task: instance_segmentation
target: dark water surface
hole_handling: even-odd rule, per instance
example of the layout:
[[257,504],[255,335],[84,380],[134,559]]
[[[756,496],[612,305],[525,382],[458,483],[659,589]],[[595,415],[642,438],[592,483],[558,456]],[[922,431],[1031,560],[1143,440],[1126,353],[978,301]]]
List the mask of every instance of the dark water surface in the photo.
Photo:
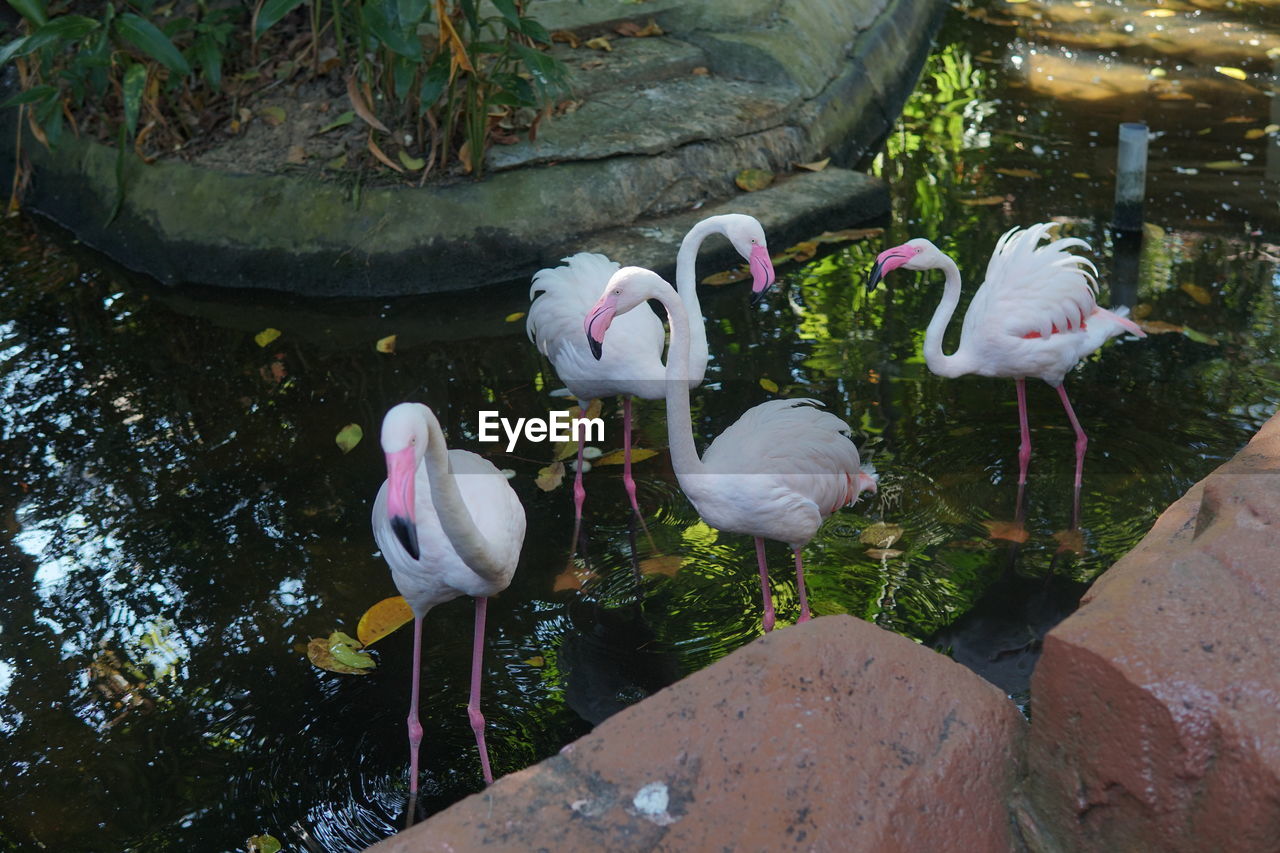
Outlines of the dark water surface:
[[[454,445],[485,452],[514,475],[530,528],[516,580],[491,606],[484,703],[496,773],[512,772],[551,754],[616,709],[716,660],[761,633],[752,542],[701,525],[677,489],[664,453],[636,466],[649,534],[630,530],[619,467],[596,467],[588,476],[589,549],[570,566],[571,498],[566,485],[547,494],[533,485],[552,450],[524,442],[509,456],[475,441],[479,409],[524,417],[564,405],[547,394],[559,385],[508,315],[525,309],[526,283],[470,296],[374,303],[307,303],[249,294],[178,293],[137,282],[20,219],[4,223],[0,252],[0,512],[0,849],[195,851],[243,849],[247,836],[271,832],[291,850],[350,851],[392,833],[404,810],[410,632],[400,631],[374,647],[379,669],[364,678],[324,673],[306,661],[307,639],[354,628],[363,610],[395,591],[368,529],[369,504],[383,474],[376,429],[388,405],[417,398],[436,409]],[[1039,631],[1072,606],[1086,583],[1134,546],[1166,504],[1236,451],[1280,401],[1278,153],[1271,102],[1277,9],[1266,4],[1164,3],[1174,17],[1143,15],[1154,4],[990,3],[951,13],[917,92],[874,169],[894,183],[894,217],[887,233],[778,268],[782,278],[762,309],[749,310],[743,285],[703,289],[714,361],[693,402],[702,444],[771,392],[818,397],[851,423],[882,476],[880,495],[832,519],[806,553],[815,613],[849,613],[954,654],[1000,682],[1022,704]],[[934,378],[919,355],[924,328],[942,290],[937,280],[899,271],[869,297],[861,284],[878,250],[923,235],[954,255],[972,290],[1000,232],[1051,217],[1094,244],[1108,305],[1117,290],[1160,335],[1112,343],[1067,378],[1075,407],[1090,438],[1078,529],[1072,526],[1073,437],[1054,393],[1030,384],[1033,461],[1017,540],[1017,409],[1010,381]],[[482,786],[465,708],[473,608],[462,599],[434,610],[426,624],[424,811],[435,811]],[[1144,118],[1154,129],[1145,244],[1133,257],[1108,233],[1116,124]],[[781,625],[798,613],[786,548],[769,546]],[[665,446],[663,405],[638,404],[638,444]],[[874,522],[902,527],[892,547],[876,551],[859,539]],[[366,439],[344,456],[333,437],[348,422],[362,425]],[[605,452],[621,443],[612,401]],[[376,353],[374,341],[396,333],[396,354]],[[270,326],[283,334],[264,347],[254,337]]]

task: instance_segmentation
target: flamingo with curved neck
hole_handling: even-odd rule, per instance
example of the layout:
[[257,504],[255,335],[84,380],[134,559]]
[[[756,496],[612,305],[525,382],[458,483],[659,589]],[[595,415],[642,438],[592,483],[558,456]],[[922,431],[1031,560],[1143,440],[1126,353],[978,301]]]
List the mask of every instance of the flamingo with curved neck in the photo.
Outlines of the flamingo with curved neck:
[[525,532],[525,515],[522,505],[502,473],[487,460],[467,451],[448,449],[438,419],[426,405],[403,402],[386,412],[380,436],[388,473],[376,497],[372,512],[372,530],[397,587],[414,612],[414,649],[410,707],[407,722],[410,745],[410,793],[417,793],[419,752],[423,732],[419,714],[419,696],[423,618],[432,607],[465,594],[476,598],[471,687],[467,713],[475,736],[486,784],[493,780],[484,734],[485,721],[479,707],[482,656],[488,597],[507,587],[515,571]]
[[[582,324],[588,310],[619,265],[600,254],[580,253],[564,259],[564,266],[544,269],[535,274],[530,292],[531,303],[526,326],[529,337],[551,361],[560,379],[584,407],[590,399],[617,395],[623,397],[624,447],[624,485],[634,512],[640,514],[631,464],[631,398],[663,399],[668,372],[662,358],[665,337],[660,319],[651,311],[639,311],[620,319],[615,331],[616,343],[604,359],[593,359],[581,336]],[[683,240],[677,256],[677,281],[687,316],[697,319],[692,328],[692,355],[681,376],[694,388],[703,381],[708,360],[708,348],[696,284],[696,257],[704,240],[714,234],[723,234],[747,262],[752,276],[752,304],[756,304],[776,278],[761,225],[755,218],[741,214],[724,214],[708,217],[693,226]],[[575,530],[580,524],[586,489],[582,483],[583,448],[580,442],[574,488]]]
[[706,523],[721,530],[749,535],[755,538],[764,613],[763,630],[770,631],[775,621],[764,551],[764,538],[787,542],[794,552],[801,621],[810,619],[801,552],[827,516],[854,502],[862,491],[876,491],[874,475],[863,470],[848,426],[835,415],[819,410],[820,402],[808,399],[775,399],[749,409],[699,456],[693,435],[688,383],[679,380],[689,374],[690,320],[682,298],[656,272],[629,266],[615,273],[583,323],[589,347],[598,358],[607,352],[606,335],[617,318],[655,298],[667,309],[671,333],[667,367],[666,399],[668,438],[673,467],[682,489]]
[[968,374],[1015,379],[1016,384],[1021,440],[1019,451],[1019,486],[1026,482],[1031,450],[1026,404],[1025,378],[1038,377],[1057,390],[1076,437],[1075,489],[1081,488],[1084,453],[1088,441],[1068,398],[1064,383],[1066,373],[1110,338],[1128,332],[1142,338],[1146,334],[1126,316],[1127,308],[1113,312],[1096,305],[1096,266],[1070,249],[1090,247],[1080,238],[1052,239],[1050,232],[1056,223],[1041,223],[1025,229],[1013,228],[1000,238],[990,260],[984,282],[974,294],[962,322],[960,341],[954,353],[944,354],[941,341],[960,299],[961,279],[957,264],[929,241],[919,237],[880,253],[869,275],[866,288],[872,291],[886,273],[897,268],[944,271],[944,294],[927,327],[923,347],[926,364],[933,373],[949,378]]

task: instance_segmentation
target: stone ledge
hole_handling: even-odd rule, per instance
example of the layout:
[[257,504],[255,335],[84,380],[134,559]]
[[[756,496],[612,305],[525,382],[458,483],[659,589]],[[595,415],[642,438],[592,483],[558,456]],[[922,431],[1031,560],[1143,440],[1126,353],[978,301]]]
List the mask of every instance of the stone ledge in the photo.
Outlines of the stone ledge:
[[[637,153],[611,148],[596,159],[513,168],[477,182],[467,180],[422,187],[365,188],[356,204],[347,188],[297,177],[232,175],[173,161],[127,163],[125,204],[115,221],[107,222],[116,195],[114,150],[85,140],[67,139],[55,158],[29,138],[23,146],[35,169],[26,207],[49,218],[122,265],[170,284],[186,283],[270,289],[316,296],[376,296],[460,290],[519,279],[563,256],[565,246],[590,250],[616,229],[655,226],[673,259],[680,238],[656,221],[707,203],[751,207],[752,203],[733,186],[733,175],[748,166],[789,174],[793,164],[832,154],[836,166],[852,166],[884,135],[910,89],[944,5],[938,0],[868,0],[847,6],[836,0],[756,0],[741,4],[667,2],[663,8],[623,3],[582,4],[567,0],[559,8],[585,7],[598,18],[616,7],[633,20],[659,14],[669,32],[724,32],[761,28],[790,32],[786,21],[810,14],[822,20],[860,21],[847,32],[827,34],[840,48],[827,59],[834,76],[817,97],[791,105],[789,119],[713,129],[713,138],[699,140],[687,134]],[[12,171],[13,159],[12,109],[0,131],[0,172]],[[867,203],[874,195],[851,198],[842,206],[864,218],[887,213],[887,203],[873,211]],[[774,218],[775,244],[797,238],[796,219]],[[856,218],[823,222],[825,229],[854,225]],[[797,216],[812,221],[814,210],[799,210]],[[872,64],[859,59],[863,51],[875,54]],[[787,39],[771,38],[775,48]]]
[[1026,723],[1000,691],[956,663],[906,639],[852,617],[831,616],[776,631],[616,715],[550,759],[507,777],[417,826],[368,848],[371,853],[448,850],[648,851],[657,850],[1009,851],[1013,843],[1006,804]]
[[1029,806],[1020,816],[1023,832],[1036,850],[1204,851],[1275,851],[1280,837],[1280,578],[1280,416],[1275,417],[1235,456],[1168,508],[1140,544],[1095,582],[1078,611],[1049,633],[1032,681],[1032,727],[1028,751],[1031,772],[1024,785]]

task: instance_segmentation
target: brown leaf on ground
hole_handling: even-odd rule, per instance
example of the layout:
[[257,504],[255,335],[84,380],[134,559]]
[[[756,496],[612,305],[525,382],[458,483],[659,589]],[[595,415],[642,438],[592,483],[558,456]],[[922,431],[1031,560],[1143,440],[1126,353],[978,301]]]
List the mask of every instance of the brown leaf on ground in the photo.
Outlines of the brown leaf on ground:
[[307,155],[305,149],[299,145],[290,145],[286,158],[286,162],[290,164],[300,165],[306,163]]
[[389,129],[375,116],[361,93],[354,76],[348,76],[346,84],[347,94],[354,110],[359,117],[372,127],[385,133],[390,133]]
[[612,52],[612,46],[610,41],[607,37],[599,36],[586,41],[585,44],[588,48],[608,52]]
[[278,126],[286,120],[286,114],[284,109],[278,106],[268,106],[258,110],[257,115],[267,124],[273,126]]
[[374,157],[385,165],[397,172],[403,174],[404,170],[401,166],[390,159],[375,142],[371,130],[367,142],[367,148]]
[[824,170],[829,164],[831,158],[828,157],[820,160],[806,163],[795,163],[794,166],[799,169],[816,172]]
[[582,42],[575,33],[567,30],[555,30],[550,35],[553,43],[556,42],[567,43],[572,48],[578,48]]

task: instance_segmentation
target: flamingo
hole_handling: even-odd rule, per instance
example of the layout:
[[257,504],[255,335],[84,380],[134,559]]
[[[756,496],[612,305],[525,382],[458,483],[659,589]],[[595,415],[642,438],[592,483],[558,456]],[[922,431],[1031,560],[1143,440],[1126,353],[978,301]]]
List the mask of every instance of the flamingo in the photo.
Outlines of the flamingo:
[[[640,515],[631,465],[631,398],[662,399],[667,372],[661,359],[665,337],[661,320],[651,311],[639,311],[620,319],[608,358],[592,359],[580,333],[586,313],[620,264],[598,253],[579,253],[563,259],[564,266],[542,269],[534,275],[526,327],[529,338],[551,361],[559,377],[584,409],[590,399],[618,395],[623,397],[624,441],[624,484],[633,510]],[[724,234],[749,265],[753,280],[753,305],[757,304],[775,277],[762,226],[755,218],[741,213],[710,216],[693,226],[683,240],[677,256],[676,281],[688,315],[700,320],[692,325],[691,367],[681,374],[693,388],[702,383],[708,360],[708,345],[696,288],[695,262],[701,243],[711,234]],[[583,445],[579,442],[574,488],[575,531],[580,523],[585,495],[583,480]]]
[[1015,379],[1021,435],[1019,485],[1025,485],[1031,450],[1026,405],[1025,378],[1037,377],[1056,388],[1076,436],[1075,489],[1081,487],[1086,436],[1072,408],[1063,383],[1066,373],[1110,338],[1127,331],[1141,338],[1147,335],[1119,309],[1113,312],[1096,305],[1096,267],[1087,259],[1068,251],[1077,247],[1089,250],[1089,243],[1079,238],[1051,239],[1049,232],[1055,222],[1010,229],[999,239],[989,263],[985,280],[973,296],[963,320],[959,345],[952,355],[942,353],[942,336],[959,301],[961,277],[954,261],[926,239],[916,238],[879,254],[866,285],[870,292],[887,272],[900,267],[913,270],[942,269],[945,275],[944,294],[926,330],[923,349],[927,366],[936,376],[955,377],[967,374]]
[[485,720],[478,706],[487,598],[508,587],[519,559],[526,523],[523,507],[504,476],[491,462],[469,451],[448,449],[439,423],[431,409],[420,403],[401,403],[387,411],[380,436],[388,473],[377,494],[372,511],[372,530],[398,589],[414,613],[414,645],[410,708],[407,723],[410,746],[410,794],[417,793],[419,749],[423,732],[418,710],[423,618],[432,607],[465,594],[475,597],[475,627],[468,715],[477,743],[485,783],[493,780],[484,734]]
[[717,529],[755,537],[766,633],[775,623],[764,550],[764,538],[785,541],[794,551],[801,623],[810,619],[801,553],[826,517],[854,502],[862,491],[876,491],[874,475],[861,469],[859,455],[846,424],[837,416],[819,409],[822,404],[813,399],[775,399],[753,407],[717,437],[699,459],[692,431],[688,383],[680,380],[688,374],[691,335],[687,307],[670,285],[655,273],[639,267],[623,267],[615,273],[583,322],[590,348],[597,359],[602,357],[607,332],[619,317],[655,298],[667,309],[671,332],[665,388],[670,452],[679,484],[703,519]]

